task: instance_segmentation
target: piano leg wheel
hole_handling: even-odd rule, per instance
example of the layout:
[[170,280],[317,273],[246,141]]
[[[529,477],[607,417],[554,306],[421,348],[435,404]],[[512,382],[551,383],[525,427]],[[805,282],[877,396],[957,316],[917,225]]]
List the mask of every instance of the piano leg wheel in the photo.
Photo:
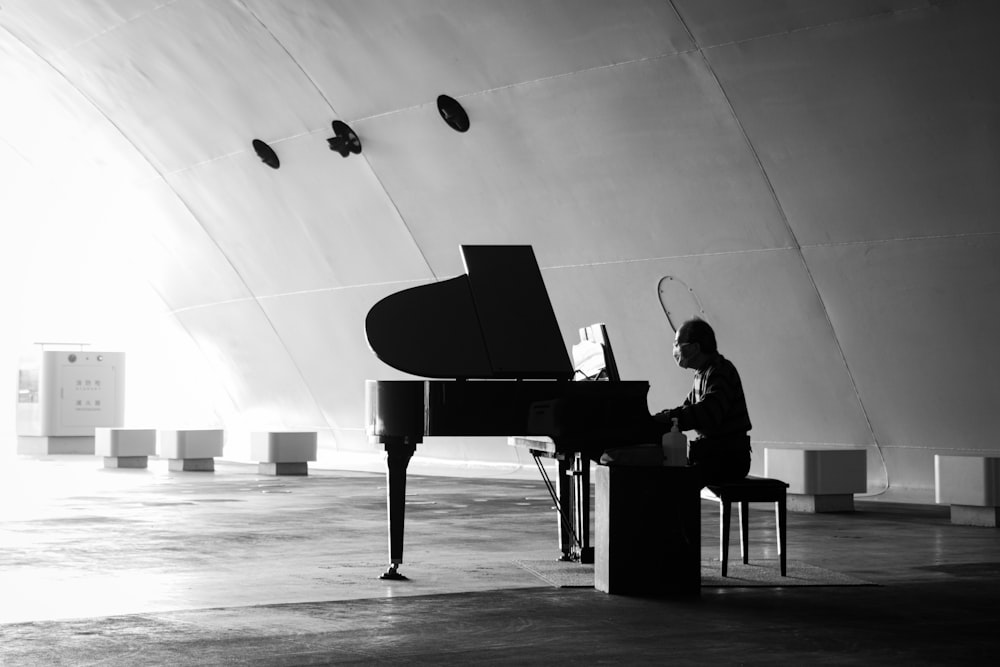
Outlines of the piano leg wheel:
[[384,573],[379,576],[379,579],[386,580],[408,580],[408,578],[398,572],[398,564],[392,564]]

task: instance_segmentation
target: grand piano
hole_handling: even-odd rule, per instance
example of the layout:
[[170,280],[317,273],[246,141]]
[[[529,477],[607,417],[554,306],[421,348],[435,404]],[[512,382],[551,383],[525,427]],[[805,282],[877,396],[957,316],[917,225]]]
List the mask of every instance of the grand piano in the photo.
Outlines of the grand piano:
[[406,579],[398,570],[403,561],[406,473],[410,459],[425,436],[512,436],[549,442],[548,454],[588,462],[599,457],[606,448],[649,441],[650,414],[647,405],[648,381],[580,382],[576,378],[531,246],[464,246],[460,247],[466,274],[395,293],[374,304],[364,323],[370,348],[382,362],[405,373],[430,379],[366,381],[366,430],[371,441],[383,444],[386,450],[390,564],[383,579]]

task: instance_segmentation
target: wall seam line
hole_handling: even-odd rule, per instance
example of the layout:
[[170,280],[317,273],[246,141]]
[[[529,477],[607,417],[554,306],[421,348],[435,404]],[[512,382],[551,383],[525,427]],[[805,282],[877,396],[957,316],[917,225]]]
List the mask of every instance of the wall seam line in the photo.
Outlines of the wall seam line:
[[780,219],[784,225],[798,257],[820,305],[832,336],[839,352],[875,448],[879,455],[885,477],[885,487],[880,493],[887,491],[890,484],[888,468],[879,442],[853,373],[825,302],[803,253],[797,237],[759,154],[738,114],[728,93],[706,54],[705,49],[701,48],[673,0],[668,1],[693,42],[698,47],[697,51],[729,109],[731,116],[760,172],[762,178],[771,196]]

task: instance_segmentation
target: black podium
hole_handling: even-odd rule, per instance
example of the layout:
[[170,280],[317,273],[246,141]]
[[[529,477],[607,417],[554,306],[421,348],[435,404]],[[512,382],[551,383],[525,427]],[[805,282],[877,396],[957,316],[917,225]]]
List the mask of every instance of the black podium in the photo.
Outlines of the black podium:
[[701,582],[700,489],[694,470],[688,467],[598,465],[596,471],[595,508],[595,588],[610,594],[658,597],[699,595]]

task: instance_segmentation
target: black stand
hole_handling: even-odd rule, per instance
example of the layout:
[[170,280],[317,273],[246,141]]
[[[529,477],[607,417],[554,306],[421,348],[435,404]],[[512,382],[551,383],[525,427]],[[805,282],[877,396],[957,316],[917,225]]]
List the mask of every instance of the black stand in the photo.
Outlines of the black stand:
[[[560,560],[589,564],[594,562],[594,550],[590,543],[590,462],[578,452],[560,453],[554,454],[544,450],[530,449],[537,467],[556,508],[559,533]],[[540,460],[541,456],[557,458],[558,469],[555,484],[553,484]]]
[[689,467],[598,465],[596,473],[596,529],[595,588],[607,593],[642,596],[672,596],[699,595],[701,582],[700,485],[696,471]]

